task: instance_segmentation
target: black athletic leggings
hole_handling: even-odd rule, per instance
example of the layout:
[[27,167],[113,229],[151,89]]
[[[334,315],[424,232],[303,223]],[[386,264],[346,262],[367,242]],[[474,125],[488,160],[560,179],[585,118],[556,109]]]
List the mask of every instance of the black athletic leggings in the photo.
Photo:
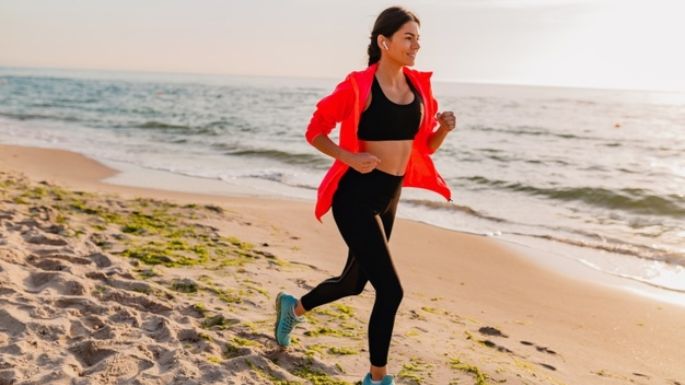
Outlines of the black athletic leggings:
[[333,215],[340,232],[349,249],[346,265],[340,276],[325,280],[300,299],[305,311],[347,296],[360,294],[369,280],[376,291],[376,296],[368,327],[370,361],[373,366],[386,366],[388,353],[396,313],[403,296],[403,290],[398,276],[393,265],[387,242],[390,236],[400,195],[403,177],[389,174],[376,169],[364,175],[350,167],[342,177],[333,198],[332,209]]

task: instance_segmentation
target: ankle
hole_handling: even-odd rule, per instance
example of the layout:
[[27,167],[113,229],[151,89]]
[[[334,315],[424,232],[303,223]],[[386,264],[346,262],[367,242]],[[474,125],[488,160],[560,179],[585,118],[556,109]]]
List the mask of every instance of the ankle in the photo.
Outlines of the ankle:
[[386,368],[384,367],[373,367],[370,371],[371,376],[371,380],[375,383],[377,382],[380,383],[383,379],[387,373]]
[[300,301],[298,300],[294,307],[293,306],[293,311],[294,315],[298,317],[302,316],[305,312],[305,310]]

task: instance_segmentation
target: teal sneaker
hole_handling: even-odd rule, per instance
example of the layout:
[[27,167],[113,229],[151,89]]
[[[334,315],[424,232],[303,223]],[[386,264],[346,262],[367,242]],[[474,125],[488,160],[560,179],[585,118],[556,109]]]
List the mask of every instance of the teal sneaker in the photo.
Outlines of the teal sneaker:
[[[394,377],[391,375],[385,375],[382,380],[381,379],[380,385],[395,385]],[[376,385],[372,383],[372,378],[370,372],[368,372],[362,381],[362,385]]]
[[296,298],[284,292],[281,292],[277,295],[276,302],[277,317],[274,331],[276,340],[279,345],[284,347],[290,345],[291,337],[290,335],[295,325],[304,321],[304,316],[297,317],[294,313],[294,309],[297,303]]

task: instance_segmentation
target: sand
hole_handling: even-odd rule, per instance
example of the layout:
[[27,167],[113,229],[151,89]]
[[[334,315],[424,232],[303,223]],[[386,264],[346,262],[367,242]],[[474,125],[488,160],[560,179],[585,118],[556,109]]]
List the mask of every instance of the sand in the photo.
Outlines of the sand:
[[[293,345],[283,350],[273,340],[274,300],[280,289],[299,296],[324,279],[340,274],[347,251],[329,213],[321,224],[314,219],[312,201],[219,196],[117,186],[101,182],[117,171],[72,152],[2,145],[0,153],[0,384],[355,384],[368,369],[366,326],[375,294],[370,284],[360,296],[348,297],[307,313],[307,321],[295,328]],[[548,270],[493,239],[440,229],[430,225],[398,219],[390,244],[405,294],[397,316],[388,368],[400,384],[685,384],[685,363],[681,351],[685,338],[685,308],[657,301]]]

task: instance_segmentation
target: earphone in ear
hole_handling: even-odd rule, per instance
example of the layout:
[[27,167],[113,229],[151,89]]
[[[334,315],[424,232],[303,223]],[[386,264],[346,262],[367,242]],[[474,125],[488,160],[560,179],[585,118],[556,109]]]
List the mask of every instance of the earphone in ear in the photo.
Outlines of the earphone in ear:
[[388,50],[388,46],[387,46],[385,41],[382,41],[382,44],[386,50]]

